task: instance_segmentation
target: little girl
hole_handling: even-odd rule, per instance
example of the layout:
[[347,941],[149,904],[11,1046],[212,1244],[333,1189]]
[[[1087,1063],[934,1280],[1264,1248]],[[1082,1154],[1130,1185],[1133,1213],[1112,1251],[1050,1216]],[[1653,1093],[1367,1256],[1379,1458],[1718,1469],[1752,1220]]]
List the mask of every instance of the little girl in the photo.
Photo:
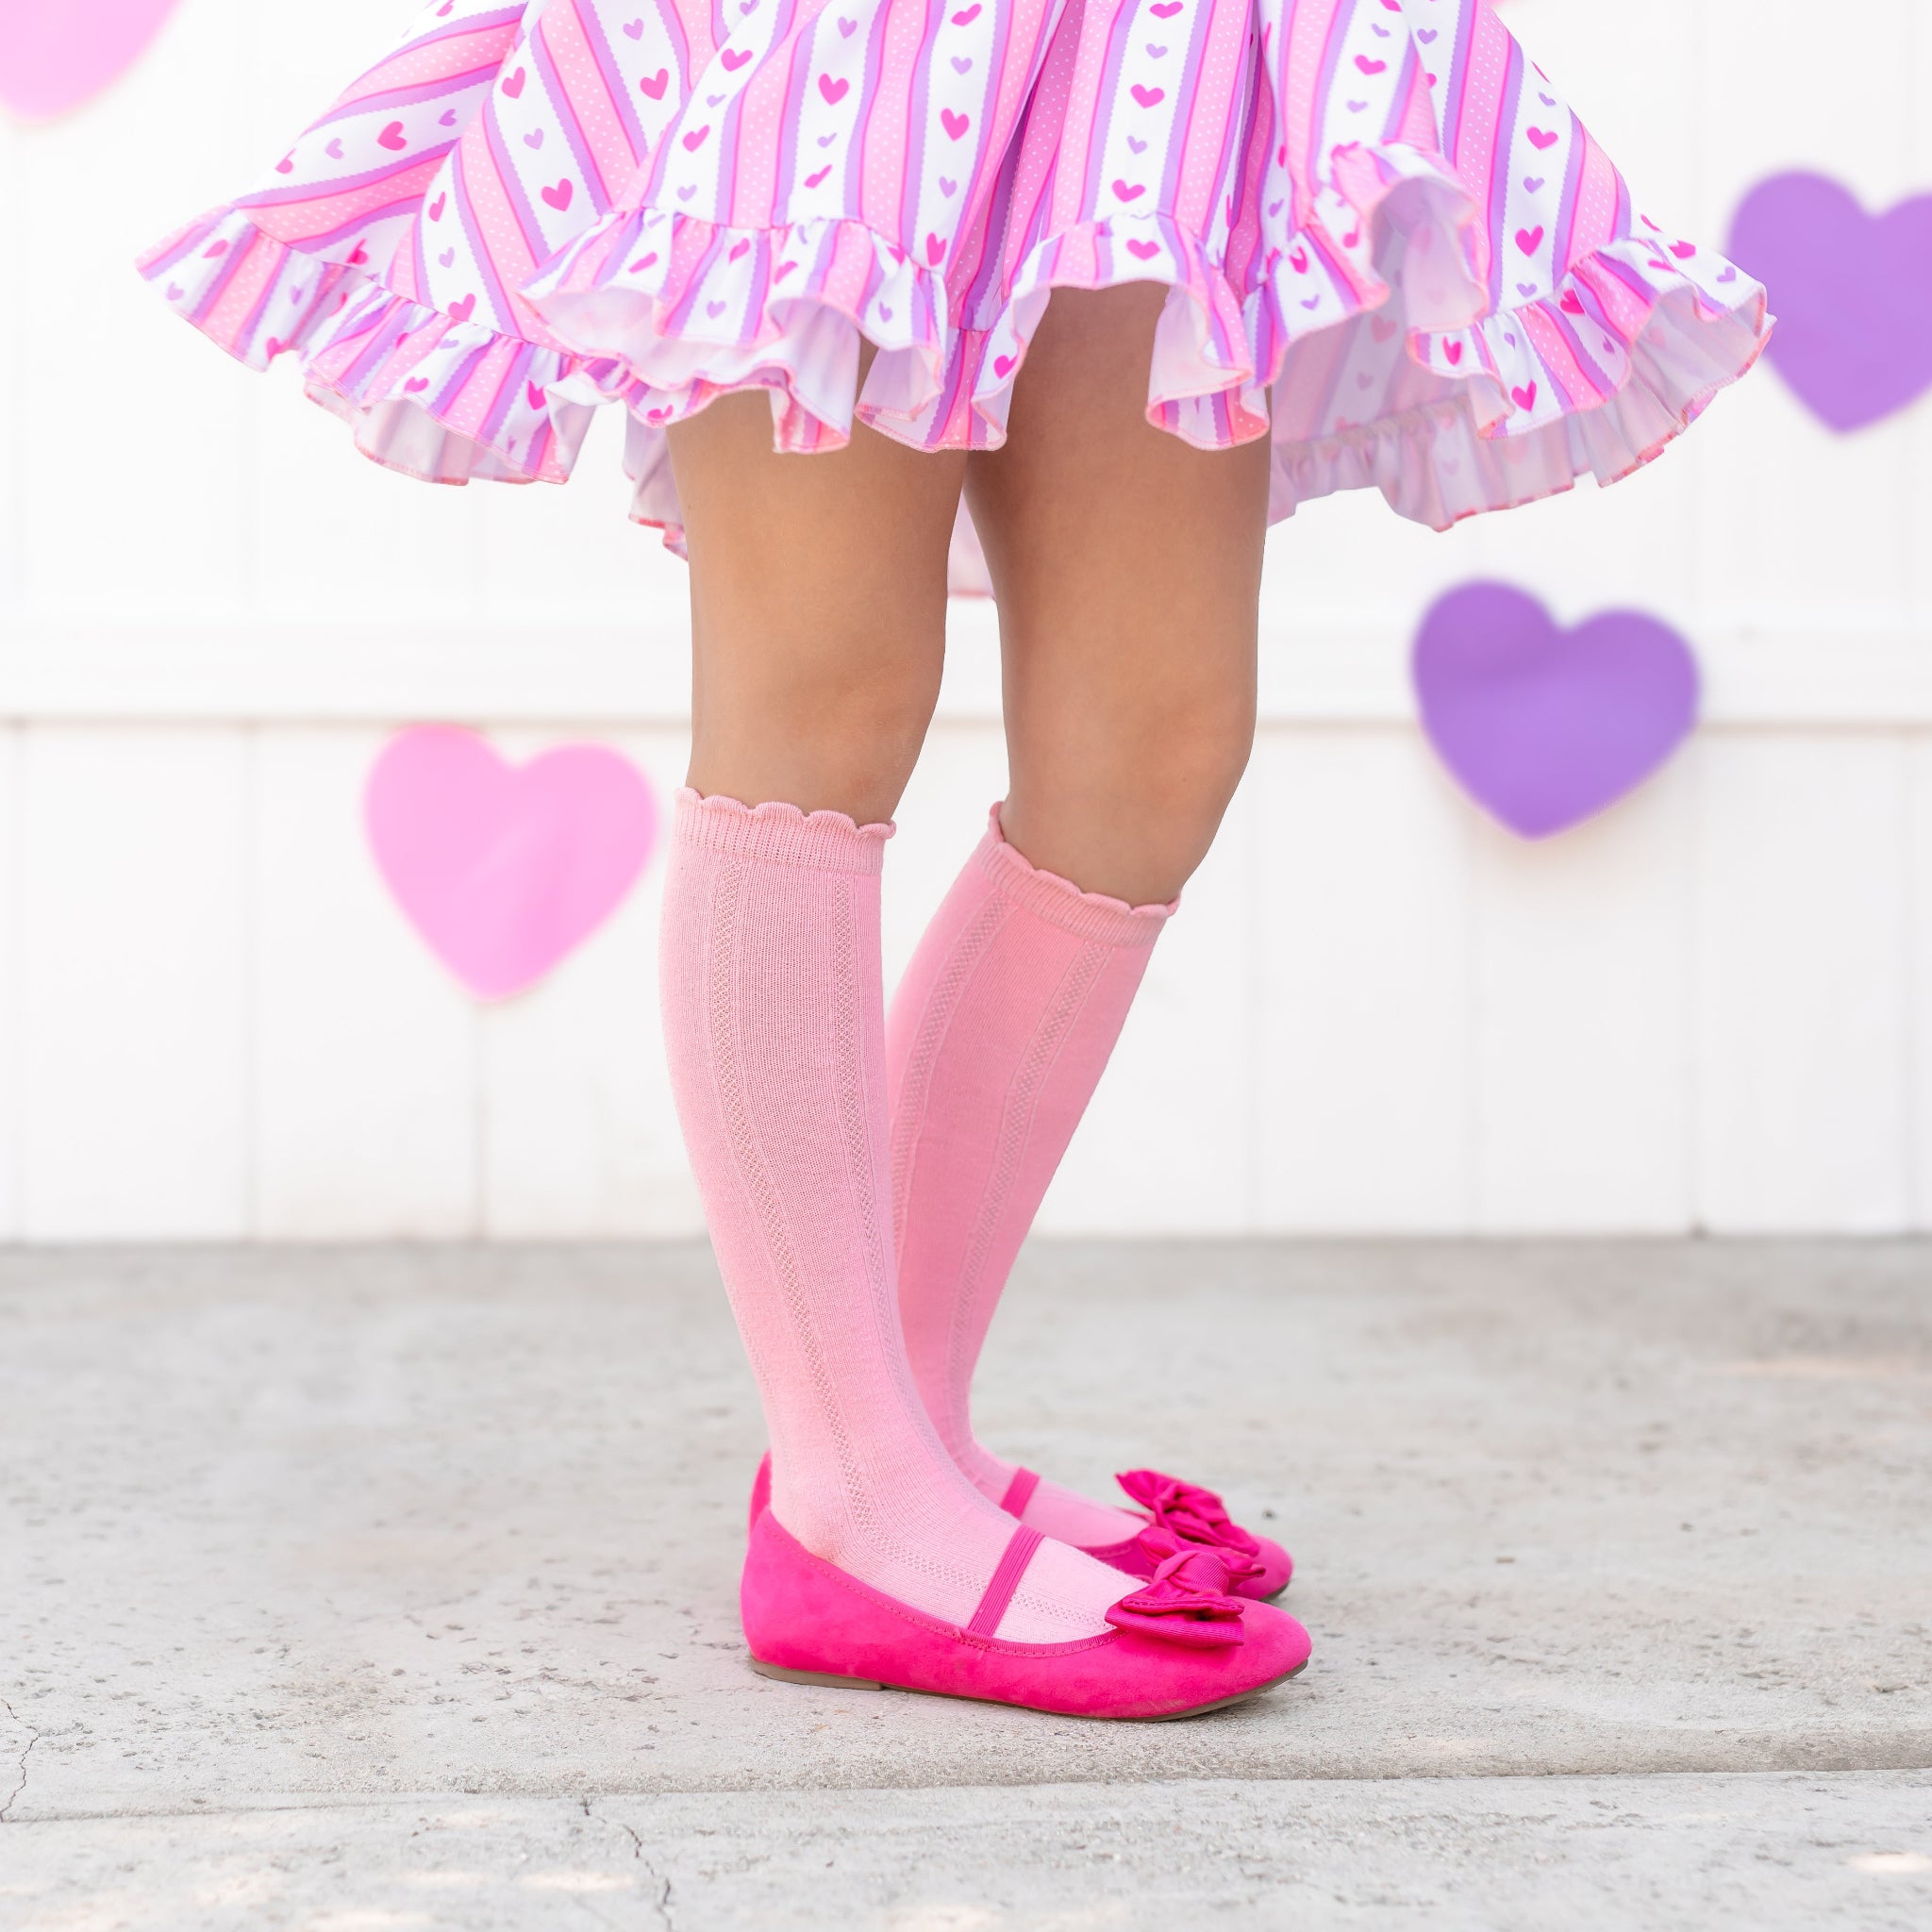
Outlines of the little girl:
[[[623,412],[633,509],[691,561],[694,742],[664,885],[662,1001],[671,1080],[724,1281],[761,1394],[773,1451],[756,1484],[741,1603],[754,1667],[778,1678],[901,1686],[1100,1717],[1175,1717],[1254,1694],[1302,1668],[1307,1635],[1268,1602],[1289,1580],[1287,1553],[1232,1523],[1210,1490],[1144,1470],[1123,1476],[1127,1509],[1013,1466],[974,1436],[968,1388],[1007,1274],[1114,1043],[1160,930],[1213,837],[1251,749],[1263,534],[1307,498],[1374,485],[1397,513],[1438,527],[1646,463],[1757,357],[1770,327],[1762,289],[1704,245],[1653,221],[1485,0],[440,0],[242,194],[155,248],[142,268],[171,306],[255,369],[286,353],[373,459],[429,481],[564,481],[595,407]],[[883,848],[936,702],[948,585],[998,597],[1010,785],[887,1008],[879,961]]]

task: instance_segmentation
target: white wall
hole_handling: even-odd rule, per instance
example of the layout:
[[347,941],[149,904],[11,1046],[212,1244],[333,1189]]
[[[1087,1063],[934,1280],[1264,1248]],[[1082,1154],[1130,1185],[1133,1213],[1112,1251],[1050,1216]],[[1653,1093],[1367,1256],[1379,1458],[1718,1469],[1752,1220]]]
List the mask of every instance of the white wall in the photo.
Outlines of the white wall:
[[[1315,506],[1275,534],[1267,593],[1263,731],[1249,780],[1155,968],[1106,1088],[1048,1207],[1052,1227],[1113,1230],[1900,1230],[1932,1224],[1932,405],[1850,440],[1828,437],[1767,371],[1721,401],[1686,443],[1639,477],[1434,536],[1361,498]],[[697,1224],[655,1043],[655,866],[617,919],[533,995],[483,1010],[452,987],[386,903],[359,841],[358,788],[387,729],[424,716],[484,724],[511,751],[589,734],[620,745],[668,791],[682,762],[683,570],[626,522],[613,423],[601,424],[569,489],[433,491],[366,465],[287,377],[241,372],[142,291],[126,263],[139,246],[239,185],[410,11],[410,0],[351,0],[286,14],[231,0],[187,0],[146,62],[92,108],[51,127],[0,133],[0,1237],[515,1235],[687,1231]],[[1825,167],[1876,206],[1931,187],[1932,21],[1922,0],[1864,0],[1856,35],[1818,34],[1811,0],[1511,0],[1509,18],[1657,209],[1717,241],[1749,184],[1782,166]],[[1482,574],[1528,585],[1570,620],[1611,602],[1656,608],[1696,642],[1709,686],[1707,727],[1662,779],[1595,824],[1537,848],[1499,834],[1453,793],[1414,733],[1402,665],[1418,615],[1437,590]],[[975,834],[1002,775],[989,612],[962,606],[944,706],[891,857],[888,941],[896,963]]]

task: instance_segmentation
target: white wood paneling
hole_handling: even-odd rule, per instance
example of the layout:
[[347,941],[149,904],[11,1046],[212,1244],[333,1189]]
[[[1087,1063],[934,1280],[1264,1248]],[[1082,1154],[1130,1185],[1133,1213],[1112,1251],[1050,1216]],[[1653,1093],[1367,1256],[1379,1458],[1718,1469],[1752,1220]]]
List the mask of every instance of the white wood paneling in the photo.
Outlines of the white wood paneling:
[[251,567],[242,531],[250,484],[248,425],[259,383],[168,312],[135,275],[134,256],[199,211],[192,182],[221,160],[232,188],[237,161],[251,173],[257,164],[236,151],[232,104],[244,97],[241,0],[214,0],[178,10],[150,53],[115,85],[81,109],[15,135],[13,178],[0,189],[14,195],[19,242],[6,295],[27,318],[14,375],[20,392],[17,448],[30,454],[32,487],[22,491],[23,570],[33,609],[113,611],[137,620],[159,608],[236,609],[246,597]]
[[1690,1219],[1690,1059],[1692,787],[1679,764],[1601,817],[1557,839],[1526,844],[1483,820],[1474,839],[1476,943],[1474,1027],[1477,1224],[1483,1232],[1679,1232]]
[[360,812],[364,781],[385,734],[368,730],[292,729],[264,733],[259,751],[258,815],[253,840],[255,910],[253,948],[258,1011],[253,1074],[258,1146],[254,1218],[257,1232],[270,1238],[466,1236],[481,1223],[477,1013],[472,999],[431,956],[388,896],[366,847]]
[[688,574],[682,561],[664,549],[659,531],[628,521],[633,487],[622,470],[623,429],[615,412],[604,408],[593,422],[568,485],[473,486],[468,491],[483,540],[479,589],[492,615],[564,631],[583,616],[645,617],[676,637],[688,636]]
[[[1310,505],[1273,536],[1263,594],[1262,742],[1224,841],[1193,885],[1046,1211],[1048,1225],[1115,1230],[1932,1229],[1932,402],[1855,437],[1832,436],[1768,369],[1722,400],[1683,446],[1628,480],[1435,534],[1394,519],[1374,491]],[[396,720],[447,716],[491,725],[508,747],[591,735],[629,748],[670,803],[688,708],[686,573],[626,512],[619,423],[606,411],[569,488],[429,490],[370,466],[283,367],[262,381],[169,316],[130,268],[137,249],[243,186],[407,21],[415,0],[352,0],[307,12],[195,0],[100,100],[45,128],[0,124],[0,260],[16,268],[0,308],[0,1236],[638,1234],[696,1225],[657,1045],[655,933],[661,857],[613,922],[533,993],[487,1012],[444,975],[385,897],[363,848],[358,800],[369,762]],[[1819,167],[1880,208],[1932,183],[1932,22],[1922,0],[1861,0],[1857,33],[1820,32],[1805,1],[1509,0],[1507,17],[1660,218],[1721,242],[1743,192],[1775,170]],[[1406,656],[1422,611],[1440,591],[1482,575],[1522,583],[1570,624],[1611,604],[1654,608],[1691,638],[1706,675],[1706,728],[1681,765],[1600,823],[1537,848],[1508,841],[1458,798],[1413,730]],[[890,984],[1004,786],[993,612],[956,604],[941,713],[887,864],[885,933]]]
[[1907,762],[1904,741],[1887,734],[1711,741],[1698,763],[1698,1188],[1700,1222],[1716,1231],[1897,1231],[1908,1223],[1907,964]]
[[20,1170],[24,1121],[20,1072],[20,938],[21,781],[18,730],[0,726],[0,1240],[15,1239],[20,1232]]
[[[596,734],[596,740],[625,754],[646,774],[659,808],[657,842],[639,883],[609,921],[537,987],[482,1014],[483,1232],[500,1238],[567,1237],[589,1229],[607,1236],[684,1235],[703,1230],[702,1213],[684,1156],[663,1058],[658,995],[657,938],[673,797],[687,760],[688,742],[683,733]],[[527,758],[555,741],[527,734],[497,734],[491,740],[508,758]]]
[[1252,1221],[1257,1152],[1247,1129],[1254,1086],[1255,845],[1259,832],[1257,788],[1249,784],[1237,795],[1209,856],[1183,891],[1181,907],[1158,940],[1119,1043],[1040,1215],[1042,1231],[1111,1235],[1163,1234],[1211,1226],[1240,1229]]
[[245,1234],[251,1141],[245,1058],[252,1000],[246,920],[250,749],[247,732],[233,729],[168,731],[42,726],[23,734],[19,1020],[25,1123],[21,1224],[31,1238],[226,1238]]
[[989,808],[1005,794],[1008,766],[1003,732],[992,724],[939,724],[929,733],[922,757],[894,818],[896,832],[887,850],[882,906],[883,949],[888,998],[925,926],[985,829]]
[[1254,888],[1262,905],[1257,970],[1265,990],[1255,1033],[1257,1219],[1269,1231],[1464,1231],[1474,1217],[1470,816],[1412,733],[1341,730],[1271,732],[1251,765],[1261,843]]
[[462,635],[482,612],[483,531],[472,491],[428,487],[360,457],[341,421],[303,398],[295,371],[284,362],[256,380],[268,387],[258,426],[256,478],[244,538],[255,567],[258,608],[271,615],[271,622],[253,621],[248,639],[253,654],[303,660],[329,647],[314,636],[313,612],[324,610],[338,640],[384,624],[403,635],[391,638],[382,659],[391,677],[406,676],[422,647],[415,631],[424,625]]
[[[1855,628],[1895,622],[1905,608],[1912,549],[1924,531],[1912,522],[1907,477],[1914,431],[1898,418],[1850,436],[1836,436],[1807,413],[1770,365],[1721,403],[1723,433],[1699,436],[1703,502],[1695,559],[1703,598],[1713,607],[1774,620],[1802,612]],[[1874,0],[1860,7],[1854,32],[1815,31],[1821,16],[1801,8],[1774,22],[1755,0],[1712,0],[1701,8],[1708,85],[1701,114],[1708,205],[1724,222],[1755,183],[1774,173],[1808,167],[1835,176],[1876,208],[1911,188],[1912,127],[1922,118],[1909,51],[1918,0]]]
[[25,465],[21,453],[23,384],[19,376],[35,338],[18,297],[17,276],[10,266],[24,260],[24,206],[21,196],[6,186],[19,178],[25,132],[0,114],[0,264],[9,265],[0,272],[0,640],[17,628],[25,593],[23,509]]
[[1907,1157],[1911,1200],[1911,1224],[1920,1231],[1932,1232],[1932,738],[1920,738],[1909,746],[1909,876],[1907,889],[1908,930],[1907,958],[1909,1101],[1907,1128]]

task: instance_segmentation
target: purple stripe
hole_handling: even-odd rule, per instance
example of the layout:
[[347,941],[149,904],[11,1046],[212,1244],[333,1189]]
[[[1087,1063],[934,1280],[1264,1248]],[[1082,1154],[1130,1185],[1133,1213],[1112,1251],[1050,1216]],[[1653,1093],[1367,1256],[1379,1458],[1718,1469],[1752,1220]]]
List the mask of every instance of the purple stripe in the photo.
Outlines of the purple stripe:
[[1386,144],[1394,142],[1403,122],[1409,98],[1416,83],[1415,77],[1420,65],[1420,58],[1412,37],[1406,47],[1396,87],[1392,95],[1389,113],[1383,127],[1381,139]]
[[500,73],[500,66],[492,63],[432,81],[423,82],[366,95],[334,108],[312,125],[306,134],[346,121],[444,98],[477,89],[487,89]]
[[[915,262],[929,268],[935,266],[924,261],[924,239],[916,233],[919,188],[924,175],[927,141],[931,131],[930,74],[937,54],[937,37],[951,0],[926,0],[920,55],[914,56],[914,79],[908,102],[897,231],[906,239]],[[961,172],[962,188],[978,171],[976,156],[985,152],[989,129],[981,125],[975,133],[975,166]],[[874,49],[882,54],[883,33],[868,46],[869,67]],[[866,100],[869,111],[875,83],[869,70]],[[882,20],[891,8],[880,8]]]
[[526,345],[512,354],[495,397],[484,416],[477,437],[478,441],[496,441],[505,422],[518,399],[533,351]]
[[588,192],[593,201],[599,217],[610,207],[614,194],[597,163],[567,90],[549,49],[541,22],[529,46],[531,58]]
[[[330,230],[303,237],[297,252],[317,253],[325,245],[334,245],[353,237],[360,239],[376,224],[418,209],[421,205],[419,196],[409,196],[360,213]],[[353,264],[358,268],[372,264]]]
[[225,256],[218,258],[218,266],[214,273],[214,279],[192,311],[192,319],[199,325],[218,304],[229,282],[233,280],[242,264],[258,244],[267,243],[270,239],[255,231],[240,245],[231,243]]
[[[1613,376],[1585,347],[1575,328],[1563,313],[1553,306],[1546,306],[1545,312],[1551,315],[1559,333],[1569,345],[1574,358],[1588,374],[1599,397],[1608,395],[1615,386]],[[1599,317],[1599,327],[1607,328]]]
[[368,69],[364,70],[342,91],[345,95],[370,77],[403,57],[443,41],[519,23],[528,9],[526,5],[520,4],[498,9],[491,13],[458,20],[412,37],[394,46]]
[[276,208],[324,200],[395,178],[399,175],[418,168],[426,160],[442,158],[458,143],[455,139],[435,147],[425,148],[393,164],[334,180],[314,179],[287,189],[255,191],[238,197],[232,205],[237,208]]
[[232,210],[223,209],[218,216],[197,222],[183,231],[171,248],[152,255],[144,262],[143,273],[151,279],[169,272],[217,237],[221,221]]
[[[720,165],[714,205],[724,226],[740,226],[735,201],[737,180],[743,141],[744,102],[750,84],[750,78],[727,100],[717,129],[720,144]],[[784,44],[791,30],[797,9],[789,0],[780,8],[768,46],[774,48]],[[754,75],[758,71],[758,63],[754,62]]]
[[647,140],[605,31],[601,12],[593,6],[588,9],[578,6],[577,16],[608,96],[630,142],[633,171],[649,151]]
[[462,150],[458,150],[451,177],[451,199],[472,258],[483,281],[485,293],[491,303],[492,323],[499,328],[515,317],[508,291],[497,273],[494,262],[486,246],[468,192]]
[[1588,137],[1573,113],[1570,118],[1571,142],[1553,235],[1553,275],[1558,283],[1568,275],[1571,264],[1571,247],[1583,166],[1588,154]]
[[472,348],[459,358],[452,374],[433,395],[426,395],[419,407],[427,407],[432,411],[447,411],[451,410],[475,373],[479,360],[489,353],[493,344],[486,341]]
[[[1251,152],[1250,135],[1256,92],[1248,56],[1253,44],[1252,32],[1244,43],[1236,87],[1230,98],[1231,113],[1224,120],[1221,155],[1216,174],[1215,201],[1206,226],[1210,233],[1216,216],[1225,221],[1226,234],[1223,246],[1222,276],[1229,277],[1228,257],[1232,252],[1237,223],[1242,213],[1245,167]],[[1244,340],[1236,345],[1222,329],[1224,344],[1244,359],[1247,346]]]
[[1597,266],[1605,273],[1621,283],[1649,309],[1657,307],[1657,295],[1656,289],[1641,274],[1607,255],[1597,257]]
[[1504,232],[1524,79],[1524,56],[1512,38],[1489,172],[1490,200],[1487,222],[1490,245],[1489,308],[1492,310],[1502,307],[1507,238]]
[[[1007,239],[1018,166],[1034,91],[1045,65],[1056,36],[1041,35],[1033,49],[1031,69],[1019,105],[1014,130],[993,175],[984,205],[976,211],[962,201],[954,265],[957,272],[968,246],[977,250],[964,282],[956,325],[977,325],[990,278],[998,276],[1001,262],[1008,257]],[[989,63],[993,74],[1005,75],[1010,55],[1014,23],[1012,6],[1002,6],[996,14],[995,37]]]
[[1356,13],[1355,0],[1345,0],[1330,22],[1328,37],[1324,44],[1314,102],[1315,106],[1307,133],[1307,146],[1305,158],[1308,181],[1320,181],[1325,175],[1321,148],[1327,136],[1324,119],[1330,100],[1337,92],[1337,76],[1342,51]]
[[[1122,72],[1139,9],[1124,8],[1111,22],[1096,100],[1101,106],[1089,126],[1086,155],[1081,159],[1081,207],[1091,209],[1099,207],[1107,139],[1110,130],[1108,108],[1122,97]],[[1171,92],[1167,98],[1171,110],[1167,120],[1170,129],[1174,128],[1180,103]],[[1057,178],[1061,165],[1070,158],[1063,146],[1058,150],[1053,174]]]
[[392,342],[386,325],[379,326],[380,318],[373,315],[363,326],[372,340],[337,380],[345,392],[353,392],[359,400],[362,390],[401,346]]
[[[798,158],[798,146],[811,62],[798,60],[794,44],[780,112],[780,149],[773,179],[773,208],[766,219],[775,221],[781,211],[786,224],[798,219],[791,206],[791,196],[803,179]],[[854,212],[856,175],[851,163],[852,148],[848,146],[845,158],[845,176],[841,213],[849,216]]]
[[242,327],[242,336],[251,341],[259,327],[270,302],[283,288],[288,270],[288,252],[284,249],[281,260],[271,274],[266,276],[256,302]]
[[420,298],[428,291],[430,285],[427,270],[427,260],[425,231],[427,225],[424,217],[424,201],[419,197],[417,217],[411,223],[410,230],[413,268],[413,279],[416,295]]
[[[541,262],[552,251],[543,243],[541,224],[535,216],[524,184],[502,140],[502,126],[493,112],[487,112],[478,119],[494,170],[519,226],[525,246],[532,260]],[[515,313],[508,305],[501,312],[507,318]]]
[[1254,109],[1245,133],[1242,160],[1237,182],[1237,223],[1228,235],[1227,270],[1236,289],[1252,292],[1259,277],[1256,269],[1263,248],[1261,223],[1266,192],[1266,158],[1273,145],[1274,90],[1260,83],[1258,43],[1251,34],[1250,48]]
[[1465,0],[1457,25],[1453,56],[1444,77],[1441,133],[1441,151],[1453,165],[1457,163],[1462,107],[1465,99],[1465,79],[1476,18],[1480,9],[1474,0]]
[[990,291],[997,297],[1002,263],[1008,256],[1008,238],[1012,218],[1021,142],[1017,138],[1009,146],[994,177],[991,193],[975,230],[981,249],[971,280],[962,293],[957,325],[981,327],[984,306]]
[[[671,0],[658,0],[658,14],[673,42],[676,100],[670,106],[664,126],[668,135],[693,99],[694,77],[691,72],[692,61],[691,46],[682,19]],[[651,207],[661,191],[664,169],[675,144],[667,139],[660,141],[655,152],[646,152],[648,171],[643,191],[638,197],[638,207]]]
[[[1178,178],[1194,142],[1195,118],[1200,105],[1196,82],[1205,54],[1213,11],[1212,8],[1199,8],[1194,13],[1191,31],[1176,92],[1177,102],[1185,102],[1185,115],[1175,117],[1179,138],[1169,142],[1166,165],[1158,187],[1157,207],[1163,212],[1173,213]],[[1217,198],[1225,192],[1217,180]],[[1224,153],[1226,133],[1224,125]]]

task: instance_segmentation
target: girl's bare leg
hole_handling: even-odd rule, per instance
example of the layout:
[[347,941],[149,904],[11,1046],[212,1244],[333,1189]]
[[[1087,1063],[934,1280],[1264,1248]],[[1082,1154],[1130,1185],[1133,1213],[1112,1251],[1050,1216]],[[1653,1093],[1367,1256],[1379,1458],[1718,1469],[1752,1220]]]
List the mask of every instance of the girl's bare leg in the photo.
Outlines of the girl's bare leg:
[[1148,283],[1102,291],[1056,291],[1017,379],[1005,447],[971,457],[965,488],[999,597],[1010,784],[1002,818],[1008,839],[1035,865],[1133,904],[1171,900],[1206,854],[1250,754],[1254,728],[1257,597],[1266,522],[1269,449],[1265,439],[1226,450],[1199,451],[1144,420],[1152,340],[1165,288]]
[[[671,1084],[720,1266],[760,1391],[772,1449],[771,1518],[814,1556],[928,1615],[1032,1643],[1099,1636],[1124,1579],[1087,1556],[1048,1541],[1032,1548],[1009,1599],[1003,1594],[1016,1526],[948,1457],[917,1396],[897,1319],[892,1252],[879,907],[882,834],[911,769],[936,698],[942,654],[946,558],[964,458],[914,453],[861,428],[841,453],[775,456],[764,397],[725,397],[671,434],[693,574],[695,725],[690,795],[679,797],[667,858],[660,939],[660,988]],[[758,1543],[780,1562],[784,1547],[765,1523]]]
[[761,393],[727,395],[669,433],[672,460],[687,522],[693,625],[693,744],[688,782],[701,792],[842,810],[862,824],[891,817],[917,758],[938,692],[943,651],[946,555],[964,467],[963,453],[917,453],[857,424],[845,450],[803,456],[774,453],[769,402]]
[[[900,985],[889,1028],[895,1102],[894,1174],[902,1323],[923,1398],[953,1457],[984,1493],[1020,1508],[1028,1526],[1087,1548],[1124,1544],[1141,1522],[1051,1481],[1031,1479],[978,1441],[970,1416],[970,1379],[1008,1272],[1118,1037],[1171,901],[1206,853],[1248,758],[1254,729],[1257,611],[1269,476],[1266,441],[1204,453],[1146,424],[1143,415],[1153,333],[1164,290],[1143,285],[1096,294],[1056,291],[1019,377],[1005,447],[969,458],[966,491],[995,581],[1002,632],[1009,788],[993,834],[963,870]],[[1286,1578],[1286,1557],[1274,1550],[1257,1576],[1271,1591]],[[1083,889],[1078,900],[1043,871]]]

